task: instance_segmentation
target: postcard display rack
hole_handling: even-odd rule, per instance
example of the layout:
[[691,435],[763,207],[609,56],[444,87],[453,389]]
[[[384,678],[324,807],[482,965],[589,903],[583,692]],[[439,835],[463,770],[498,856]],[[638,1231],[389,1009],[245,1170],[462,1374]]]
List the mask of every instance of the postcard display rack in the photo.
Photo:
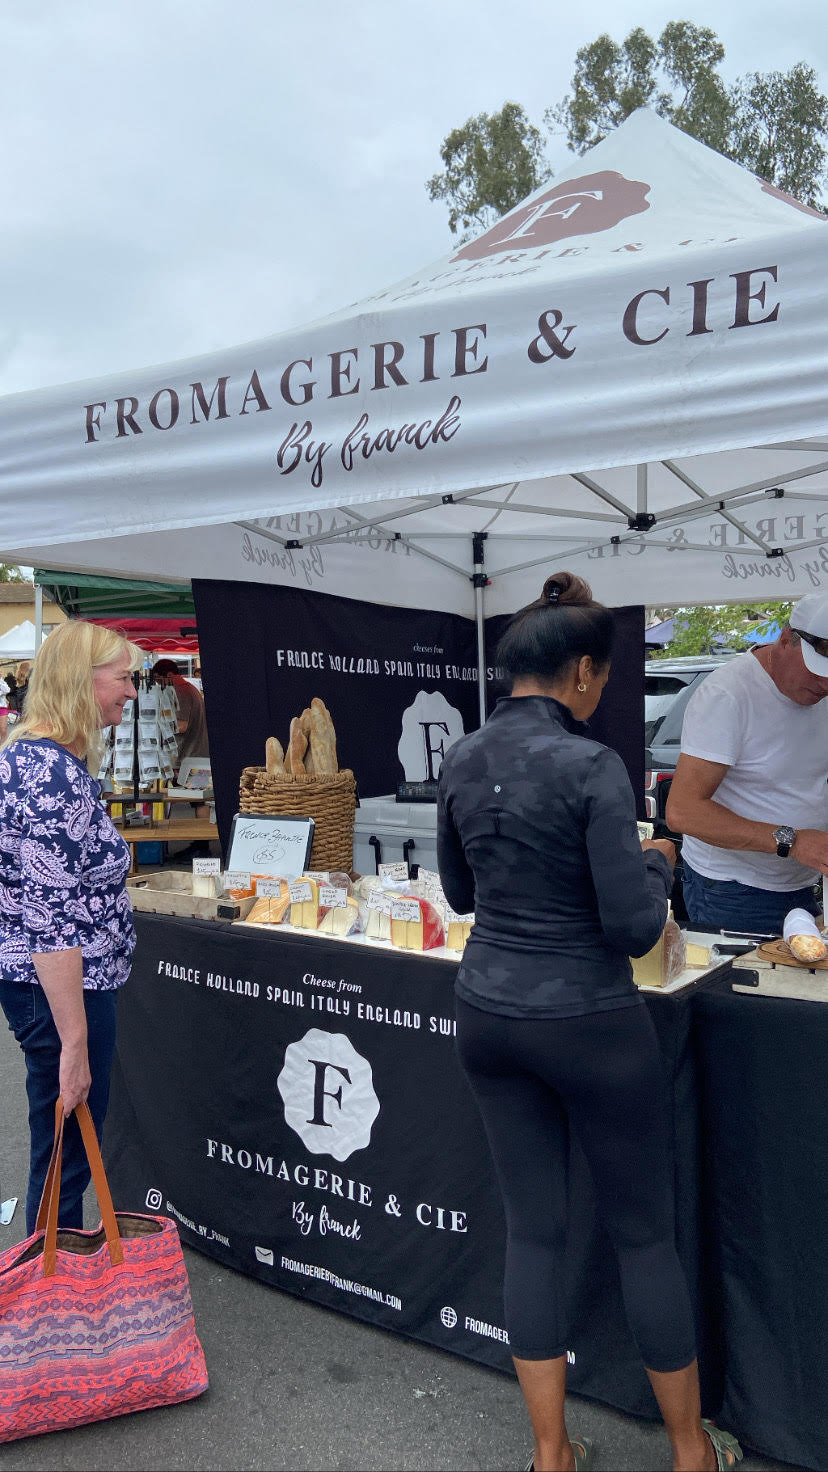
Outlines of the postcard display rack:
[[115,728],[114,746],[109,744],[100,771],[101,778],[110,773],[114,788],[127,789],[136,784],[144,791],[160,780],[171,781],[174,775],[174,760],[177,753],[177,704],[173,688],[153,684],[146,688],[140,688],[136,700],[127,702],[121,725]]

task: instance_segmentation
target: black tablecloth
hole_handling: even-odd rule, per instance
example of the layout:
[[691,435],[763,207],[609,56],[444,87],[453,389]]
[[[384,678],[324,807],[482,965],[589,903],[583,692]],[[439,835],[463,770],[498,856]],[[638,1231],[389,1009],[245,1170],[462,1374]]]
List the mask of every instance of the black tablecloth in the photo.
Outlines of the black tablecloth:
[[[133,974],[119,1002],[118,1045],[104,1149],[117,1203],[122,1209],[163,1210],[177,1217],[184,1241],[279,1288],[498,1368],[511,1368],[502,1311],[503,1216],[482,1126],[456,1058],[453,1034],[455,964],[291,934],[137,914],[138,943]],[[590,1174],[575,1144],[570,1157],[570,1388],[631,1412],[654,1416],[657,1410],[623,1313],[614,1254],[595,1217]],[[712,1342],[700,1241],[697,1093],[689,998],[650,997],[670,1085],[679,1246],[698,1310],[707,1410],[718,1410],[720,1379]],[[287,1064],[299,1059],[306,1081],[297,1094],[297,1073],[278,1085]]]
[[828,1468],[828,1418],[825,1412],[825,1380],[828,1354],[828,1007],[817,1003],[731,993],[730,989],[698,996],[695,1002],[705,1140],[704,1178],[715,1227],[710,1239],[714,1275],[720,1275],[725,1378],[721,1419],[759,1450],[805,1468]]

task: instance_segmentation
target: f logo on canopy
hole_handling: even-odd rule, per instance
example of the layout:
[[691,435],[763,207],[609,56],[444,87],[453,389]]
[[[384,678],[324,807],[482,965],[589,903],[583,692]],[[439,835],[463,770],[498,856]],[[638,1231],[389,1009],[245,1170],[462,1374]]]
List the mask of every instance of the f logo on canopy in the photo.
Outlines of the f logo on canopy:
[[624,219],[647,210],[650,206],[646,196],[650,190],[649,184],[630,180],[616,171],[605,170],[557,184],[498,220],[492,228],[460,249],[452,260],[485,258],[503,252],[542,247],[567,238],[611,229]]
[[283,1101],[286,1122],[312,1154],[328,1154],[340,1162],[369,1144],[373,1124],[380,1110],[380,1104],[373,1087],[372,1070],[367,1060],[357,1052],[346,1035],[329,1033],[319,1029],[310,1029],[301,1040],[288,1045],[282,1070],[276,1083]]

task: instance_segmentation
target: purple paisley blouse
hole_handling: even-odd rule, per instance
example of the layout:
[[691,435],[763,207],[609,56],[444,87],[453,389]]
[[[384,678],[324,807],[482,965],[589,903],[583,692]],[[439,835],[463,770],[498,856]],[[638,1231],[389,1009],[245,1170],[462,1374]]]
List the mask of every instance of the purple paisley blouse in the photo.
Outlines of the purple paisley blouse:
[[132,913],[124,882],[130,866],[129,848],[113,825],[100,799],[101,788],[81,761],[51,739],[21,739],[0,752],[0,977],[23,983],[38,983],[31,952],[50,952],[82,947],[84,989],[111,990],[121,986],[128,977],[135,936]]

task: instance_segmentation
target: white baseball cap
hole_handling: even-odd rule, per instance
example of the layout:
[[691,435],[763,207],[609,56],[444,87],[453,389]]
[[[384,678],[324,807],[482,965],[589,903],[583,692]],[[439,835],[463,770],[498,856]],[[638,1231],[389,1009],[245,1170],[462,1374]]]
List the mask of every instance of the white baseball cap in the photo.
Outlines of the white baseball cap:
[[823,678],[828,678],[828,591],[806,595],[794,605],[789,618],[789,624],[792,630],[802,635],[801,650],[804,663],[811,672]]

